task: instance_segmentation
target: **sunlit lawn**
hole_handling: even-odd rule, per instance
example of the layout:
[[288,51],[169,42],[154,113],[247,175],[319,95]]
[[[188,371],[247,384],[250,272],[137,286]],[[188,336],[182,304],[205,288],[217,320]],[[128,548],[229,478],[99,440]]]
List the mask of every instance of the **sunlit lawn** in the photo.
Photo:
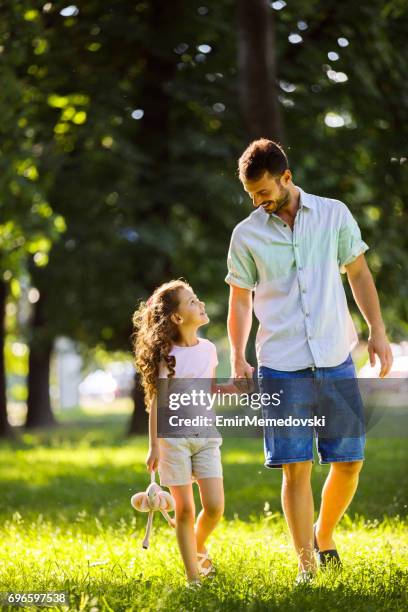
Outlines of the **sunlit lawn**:
[[[131,493],[145,489],[148,480],[144,465],[147,443],[145,438],[125,439],[126,410],[116,415],[91,414],[78,411],[61,427],[48,433],[21,434],[19,442],[0,444],[0,512],[1,518],[0,591],[37,591],[68,590],[71,598],[70,610],[221,610],[407,610],[408,537],[407,532],[407,445],[405,439],[369,440],[366,461],[357,495],[338,532],[337,542],[345,567],[340,575],[322,574],[313,587],[293,588],[296,564],[280,509],[280,471],[263,469],[262,439],[225,439],[222,447],[226,495],[225,517],[211,540],[209,547],[218,569],[217,576],[197,593],[187,591],[174,533],[160,516],[156,516],[150,550],[141,547],[147,515],[137,514],[129,504]],[[316,499],[328,468],[315,464],[313,484]],[[73,419],[83,419],[81,426]]]

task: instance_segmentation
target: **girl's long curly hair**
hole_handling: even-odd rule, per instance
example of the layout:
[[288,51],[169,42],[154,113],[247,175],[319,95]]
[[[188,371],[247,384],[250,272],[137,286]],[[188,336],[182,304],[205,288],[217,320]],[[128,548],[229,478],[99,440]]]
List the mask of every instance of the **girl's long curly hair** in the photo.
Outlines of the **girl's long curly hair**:
[[185,281],[179,279],[165,283],[158,287],[146,302],[141,302],[138,309],[134,313],[132,317],[133,329],[132,337],[135,365],[141,376],[141,381],[145,394],[145,398],[148,412],[152,400],[156,394],[156,388],[159,375],[160,363],[164,361],[169,371],[168,378],[174,377],[176,361],[174,356],[169,355],[174,342],[178,339],[179,333],[177,325],[171,321],[171,315],[177,312],[179,304],[179,293],[181,289],[192,289]]

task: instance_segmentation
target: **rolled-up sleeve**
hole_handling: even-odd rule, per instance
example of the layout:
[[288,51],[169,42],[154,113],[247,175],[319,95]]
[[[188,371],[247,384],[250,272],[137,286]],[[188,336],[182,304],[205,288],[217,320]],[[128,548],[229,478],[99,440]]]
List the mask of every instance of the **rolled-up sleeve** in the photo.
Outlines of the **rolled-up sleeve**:
[[232,234],[227,260],[228,273],[225,278],[225,282],[231,285],[252,290],[254,290],[257,282],[257,274],[255,262],[247,246],[242,239],[238,232],[235,229]]
[[338,251],[338,261],[340,272],[345,274],[346,270],[346,266],[351,263],[360,255],[369,249],[369,246],[362,240],[360,228],[347,206],[343,203],[342,210],[342,216],[339,234]]

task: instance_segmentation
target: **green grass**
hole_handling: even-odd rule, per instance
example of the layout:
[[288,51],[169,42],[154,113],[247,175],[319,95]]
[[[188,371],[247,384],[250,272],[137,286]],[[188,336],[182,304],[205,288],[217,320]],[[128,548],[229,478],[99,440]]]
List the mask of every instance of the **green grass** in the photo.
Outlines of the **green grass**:
[[[70,610],[108,611],[135,610],[300,610],[373,610],[407,610],[407,596],[407,445],[405,439],[369,439],[359,490],[347,515],[343,518],[336,539],[345,567],[339,575],[329,573],[321,574],[313,586],[295,589],[296,562],[280,507],[280,470],[263,469],[262,439],[225,439],[222,447],[226,496],[225,516],[208,544],[219,573],[197,593],[187,591],[174,533],[160,516],[156,516],[150,550],[140,548],[147,516],[134,512],[129,503],[131,493],[145,489],[148,479],[144,464],[147,447],[146,438],[124,439],[126,410],[116,415],[92,414],[76,411],[60,428],[48,432],[22,433],[17,442],[0,443],[0,591],[37,591],[68,590],[71,598]],[[315,464],[313,483],[316,505],[328,467]]]

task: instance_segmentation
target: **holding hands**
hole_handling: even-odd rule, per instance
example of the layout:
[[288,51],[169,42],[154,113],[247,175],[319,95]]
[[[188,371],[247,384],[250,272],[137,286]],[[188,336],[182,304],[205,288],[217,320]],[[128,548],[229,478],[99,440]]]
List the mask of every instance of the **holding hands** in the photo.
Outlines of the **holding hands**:
[[249,393],[254,390],[254,386],[253,377],[254,367],[249,364],[244,357],[239,358],[235,358],[231,359],[231,377],[233,380],[235,385],[240,391]]

